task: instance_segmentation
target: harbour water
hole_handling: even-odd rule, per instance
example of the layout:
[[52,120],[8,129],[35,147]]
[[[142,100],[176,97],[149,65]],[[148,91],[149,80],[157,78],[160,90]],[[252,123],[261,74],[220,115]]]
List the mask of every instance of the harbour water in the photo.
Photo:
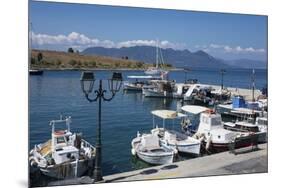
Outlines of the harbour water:
[[[98,105],[97,103],[89,103],[85,98],[81,90],[80,83],[81,71],[44,71],[43,76],[30,76],[29,81],[29,147],[32,148],[36,144],[41,143],[51,138],[51,128],[49,125],[49,120],[58,119],[60,114],[72,116],[72,120],[71,129],[75,132],[82,132],[84,138],[95,145]],[[120,91],[111,102],[102,102],[102,164],[103,174],[106,175],[148,167],[149,165],[131,156],[131,141],[136,135],[137,131],[144,132],[149,132],[152,127],[152,116],[150,111],[158,109],[176,109],[178,101],[171,99],[149,98],[144,98],[141,93],[124,93]],[[225,86],[245,88],[252,88],[251,80],[252,70],[245,69],[227,70],[224,79]],[[196,78],[200,83],[213,84],[221,84],[221,76],[219,70],[205,70],[201,69],[192,71],[187,73],[187,78]],[[255,70],[256,87],[259,89],[267,85],[267,70]],[[169,78],[183,83],[185,78],[185,73],[180,71],[174,71],[169,73]],[[106,79],[111,76],[112,71],[95,71],[96,79]],[[126,81],[128,75],[143,75],[143,71],[122,71],[123,77]],[[171,128],[180,129],[179,125],[176,121],[174,126],[170,123]],[[107,89],[107,81],[104,81],[104,89]],[[183,156],[180,160],[189,158],[187,156]],[[95,86],[97,89],[97,80]]]

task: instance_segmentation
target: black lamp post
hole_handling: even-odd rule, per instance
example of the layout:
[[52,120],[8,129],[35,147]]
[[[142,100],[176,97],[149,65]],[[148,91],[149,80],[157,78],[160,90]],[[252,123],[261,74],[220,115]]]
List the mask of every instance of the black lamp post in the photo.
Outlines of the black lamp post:
[[98,117],[97,135],[96,140],[96,150],[95,161],[94,174],[94,178],[95,182],[98,182],[103,180],[102,176],[101,161],[101,153],[101,101],[111,101],[114,97],[116,93],[120,90],[122,83],[122,74],[120,73],[114,72],[111,79],[108,80],[108,85],[110,93],[111,91],[111,96],[107,98],[104,94],[108,91],[102,88],[102,80],[99,80],[99,87],[98,89],[94,91],[95,95],[95,96],[92,100],[89,96],[90,93],[92,93],[94,87],[95,77],[93,72],[82,72],[81,79],[80,78],[81,86],[82,90],[85,95],[86,99],[90,102],[93,102],[98,101],[99,106]]
[[220,71],[221,75],[221,91],[223,88],[223,77],[226,71],[225,69],[221,69]]

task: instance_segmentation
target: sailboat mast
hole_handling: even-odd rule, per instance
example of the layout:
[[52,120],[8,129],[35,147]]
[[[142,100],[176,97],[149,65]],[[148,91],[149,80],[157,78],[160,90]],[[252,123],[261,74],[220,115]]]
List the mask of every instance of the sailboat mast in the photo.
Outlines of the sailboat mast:
[[30,22],[28,28],[28,35],[29,39],[28,44],[29,55],[28,53],[29,58],[28,56],[29,67],[30,69],[31,63],[32,51],[31,47],[32,49],[32,32],[31,34],[32,30],[32,22]]
[[253,103],[255,100],[254,96],[255,84],[255,71],[253,68],[252,73],[252,99]]
[[159,57],[157,56],[159,56],[158,51],[158,40],[157,38],[156,45],[156,68],[158,68],[158,61]]

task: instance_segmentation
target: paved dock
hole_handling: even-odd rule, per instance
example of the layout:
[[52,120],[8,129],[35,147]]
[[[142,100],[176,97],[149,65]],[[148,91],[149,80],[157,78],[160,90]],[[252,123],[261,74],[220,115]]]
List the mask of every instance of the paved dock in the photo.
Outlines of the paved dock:
[[259,149],[251,152],[249,148],[244,148],[239,150],[237,156],[229,152],[225,152],[211,155],[178,162],[168,165],[157,166],[139,170],[106,176],[104,178],[105,182],[112,182],[131,181],[142,180],[165,179],[170,178],[193,177],[201,176],[220,175],[227,175],[241,173],[264,173],[268,171],[267,152],[267,144],[258,145]]
[[[125,182],[141,180],[155,180],[173,178],[177,178],[196,177],[200,176],[221,175],[239,174],[248,173],[266,173],[268,170],[267,144],[259,144],[257,150],[252,151],[250,147],[236,150],[238,154],[236,155],[228,151],[226,152],[215,154],[210,155],[173,163],[169,165],[163,165],[122,173],[112,175],[104,176],[104,181],[99,183],[120,182]],[[84,176],[84,177],[59,181],[55,181],[48,183],[48,186],[76,185],[79,184],[91,184],[95,182],[91,177]]]

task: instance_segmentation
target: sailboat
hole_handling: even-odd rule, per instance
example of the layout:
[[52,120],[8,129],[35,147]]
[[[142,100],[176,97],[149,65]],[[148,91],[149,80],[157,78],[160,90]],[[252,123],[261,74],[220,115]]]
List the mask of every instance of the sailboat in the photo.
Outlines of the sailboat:
[[156,66],[154,67],[149,67],[145,72],[145,74],[152,75],[158,75],[164,73],[162,72],[167,72],[165,71],[159,67],[161,66],[159,65],[162,65],[163,67],[164,63],[162,52],[160,47],[159,49],[158,42],[157,40],[156,45]]

